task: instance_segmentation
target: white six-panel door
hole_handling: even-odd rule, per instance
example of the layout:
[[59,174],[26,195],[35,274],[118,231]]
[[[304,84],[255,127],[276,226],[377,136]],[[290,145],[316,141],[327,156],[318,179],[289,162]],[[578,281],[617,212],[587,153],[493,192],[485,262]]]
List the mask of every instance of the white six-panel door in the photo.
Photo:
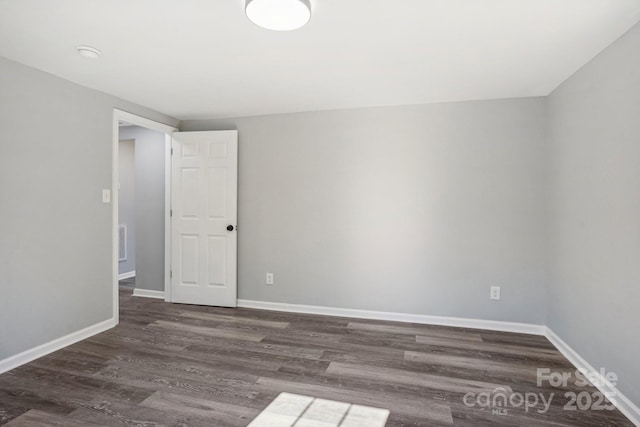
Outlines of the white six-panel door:
[[237,131],[209,131],[205,132],[178,132],[173,134],[172,175],[171,256],[171,302],[232,307],[237,306],[237,157]]

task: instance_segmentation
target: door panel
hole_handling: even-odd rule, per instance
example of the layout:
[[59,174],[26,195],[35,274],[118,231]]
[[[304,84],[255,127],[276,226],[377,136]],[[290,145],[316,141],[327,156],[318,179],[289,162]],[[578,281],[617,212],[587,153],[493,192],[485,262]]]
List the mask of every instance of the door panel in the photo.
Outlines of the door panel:
[[[173,134],[172,181],[172,265],[171,296],[172,302],[206,305],[236,307],[237,300],[237,131],[211,131],[207,132],[181,132]],[[234,227],[230,232],[226,227],[230,225]]]
[[226,174],[227,176],[227,168],[208,168],[208,214],[210,219],[222,219],[226,218],[226,202],[227,197],[226,193],[227,181]]
[[178,270],[180,274],[179,281],[179,285],[197,285],[198,279],[198,247],[199,247],[197,235],[186,235],[184,234],[180,236],[181,242],[181,260],[180,267]]
[[226,272],[226,251],[227,243],[225,237],[210,236],[208,243],[209,269],[209,286],[224,286],[227,275]]

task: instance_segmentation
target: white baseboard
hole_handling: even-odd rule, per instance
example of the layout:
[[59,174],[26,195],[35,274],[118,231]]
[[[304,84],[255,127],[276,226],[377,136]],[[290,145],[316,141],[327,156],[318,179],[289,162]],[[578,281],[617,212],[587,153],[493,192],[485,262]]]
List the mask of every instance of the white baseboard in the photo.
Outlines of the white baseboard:
[[597,378],[597,382],[596,386],[602,394],[615,396],[610,399],[613,404],[632,422],[637,426],[640,426],[640,409],[629,399],[612,384],[604,378],[599,370],[597,370],[582,357],[553,331],[547,326],[545,336],[574,366],[592,378]]
[[282,303],[268,302],[238,299],[237,303],[239,307],[308,314],[312,314],[375,320],[380,320],[404,322],[433,325],[458,327],[539,335],[544,335],[547,328],[543,325],[498,321],[449,317],[412,314],[339,308],[320,306],[316,306]]
[[133,291],[133,296],[139,297],[143,297],[161,299],[165,300],[165,292],[163,291],[149,290],[137,288],[136,287]]
[[134,277],[136,276],[136,271],[134,270],[132,271],[123,273],[118,275],[118,280],[122,280]]
[[0,374],[8,371],[51,353],[80,341],[112,328],[117,325],[117,321],[112,318],[82,329],[20,353],[2,360],[0,360]]

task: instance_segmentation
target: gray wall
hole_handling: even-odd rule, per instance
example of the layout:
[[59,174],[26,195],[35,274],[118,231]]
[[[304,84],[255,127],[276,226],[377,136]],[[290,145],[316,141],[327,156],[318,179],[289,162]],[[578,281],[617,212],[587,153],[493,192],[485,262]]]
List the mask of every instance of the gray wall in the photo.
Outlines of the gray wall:
[[119,144],[119,186],[118,217],[120,225],[126,225],[127,229],[126,243],[127,247],[127,259],[123,261],[119,261],[119,274],[134,272],[136,268],[135,259],[135,225],[135,140],[121,140]]
[[163,133],[135,126],[120,127],[120,139],[135,139],[135,195],[136,263],[136,288],[164,291],[164,243],[165,185],[165,137]]
[[0,360],[112,317],[112,205],[101,203],[101,189],[111,188],[112,170],[112,116],[115,107],[173,125],[177,124],[176,120],[5,59],[0,57],[0,200],[1,205],[0,237]]
[[549,193],[550,197],[549,223],[550,227],[548,325],[597,369],[601,368],[618,373],[620,389],[636,403],[640,405],[640,369],[637,358],[640,353],[639,325],[640,279],[640,24],[633,29],[594,59],[552,93],[548,100],[550,147]]
[[[545,285],[544,260],[545,239],[543,174],[545,147],[545,107],[543,98],[522,99],[308,113],[210,121],[183,121],[181,130],[239,129],[239,298],[266,301],[544,324]],[[502,286],[502,301],[489,301],[489,286]],[[275,286],[264,285],[266,271],[275,273]]]

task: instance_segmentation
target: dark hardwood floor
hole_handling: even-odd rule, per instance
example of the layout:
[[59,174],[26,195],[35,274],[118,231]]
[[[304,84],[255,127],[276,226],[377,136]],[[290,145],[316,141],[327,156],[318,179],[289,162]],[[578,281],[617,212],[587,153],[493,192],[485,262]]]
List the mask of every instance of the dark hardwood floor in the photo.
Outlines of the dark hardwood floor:
[[[0,375],[0,424],[11,426],[245,426],[282,391],[391,410],[387,426],[633,426],[618,410],[564,410],[564,405],[570,402],[564,393],[597,392],[594,387],[578,387],[573,380],[563,388],[536,385],[537,368],[548,368],[554,372],[572,372],[573,366],[543,337],[508,333],[240,309],[231,309],[169,304],[159,300],[131,297],[131,289],[121,289],[120,326]],[[517,405],[521,396],[530,400],[541,395],[547,400],[554,394],[547,412],[542,403],[528,408]],[[483,407],[483,398],[501,393],[512,401],[505,406]]]

